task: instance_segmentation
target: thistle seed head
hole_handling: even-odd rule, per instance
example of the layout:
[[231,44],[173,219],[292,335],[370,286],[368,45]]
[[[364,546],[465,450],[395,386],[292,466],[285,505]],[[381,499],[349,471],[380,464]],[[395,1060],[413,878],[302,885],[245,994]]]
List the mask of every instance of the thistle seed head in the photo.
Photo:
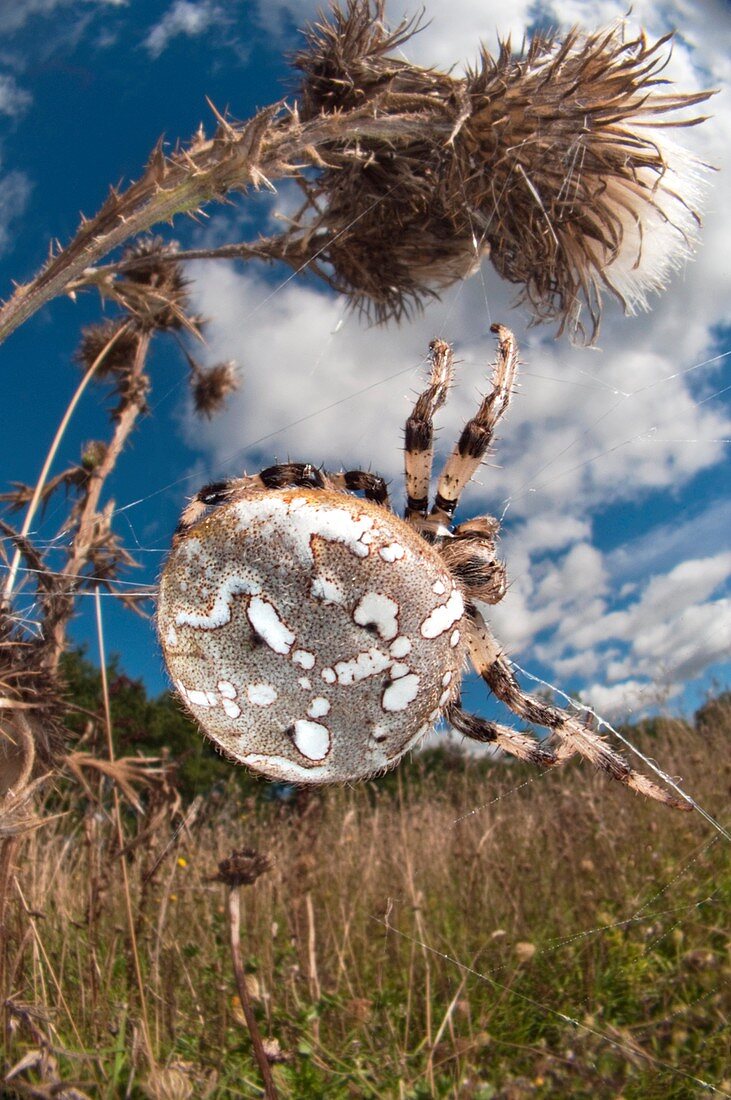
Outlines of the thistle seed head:
[[245,847],[238,850],[234,850],[229,858],[219,862],[216,880],[224,883],[232,888],[252,884],[263,874],[271,869],[271,862],[268,856],[252,848]]
[[[378,322],[407,313],[467,275],[488,255],[501,276],[521,287],[520,300],[528,304],[536,321],[550,320],[592,341],[597,335],[605,290],[618,298],[628,312],[646,307],[648,291],[663,289],[668,273],[692,251],[698,223],[697,206],[705,167],[665,139],[666,127],[691,125],[701,120],[674,114],[707,99],[710,93],[681,94],[668,91],[660,74],[667,60],[667,37],[653,44],[642,35],[627,42],[620,24],[594,34],[538,35],[518,54],[504,41],[496,58],[483,49],[477,66],[463,78],[413,66],[388,54],[418,28],[404,23],[392,34],[383,27],[381,4],[351,0],[343,13],[334,10],[308,31],[307,48],[294,58],[303,75],[301,98],[304,117],[361,108],[393,117],[395,138],[390,146],[362,135],[328,153],[328,164],[315,180],[304,184],[309,199],[287,242],[286,260],[306,264]],[[399,113],[424,119],[421,137],[398,140]]]
[[100,355],[105,353],[96,371],[96,377],[102,378],[117,374],[125,374],[131,367],[136,353],[138,340],[136,335],[129,327],[122,332],[126,322],[124,318],[117,318],[87,326],[82,329],[81,341],[75,355],[75,359],[84,370],[88,371]]
[[138,328],[144,331],[168,331],[194,327],[196,322],[188,317],[189,299],[188,291],[189,281],[184,275],[182,264],[171,260],[179,248],[175,242],[166,243],[159,237],[144,237],[139,239],[123,254],[124,276],[116,285],[116,291],[125,306],[135,318]]
[[235,392],[239,384],[236,369],[236,364],[232,361],[217,364],[207,369],[199,367],[191,372],[191,384],[195,411],[209,419],[220,410],[231,393]]

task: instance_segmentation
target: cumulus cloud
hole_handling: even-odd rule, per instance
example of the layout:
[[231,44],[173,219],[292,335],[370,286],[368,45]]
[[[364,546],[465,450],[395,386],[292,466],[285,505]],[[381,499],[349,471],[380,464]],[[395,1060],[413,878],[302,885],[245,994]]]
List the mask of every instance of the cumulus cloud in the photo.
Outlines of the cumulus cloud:
[[149,31],[143,43],[151,57],[156,58],[162,54],[172,39],[178,36],[195,37],[205,32],[221,18],[221,11],[219,5],[208,0],[175,0],[159,22]]

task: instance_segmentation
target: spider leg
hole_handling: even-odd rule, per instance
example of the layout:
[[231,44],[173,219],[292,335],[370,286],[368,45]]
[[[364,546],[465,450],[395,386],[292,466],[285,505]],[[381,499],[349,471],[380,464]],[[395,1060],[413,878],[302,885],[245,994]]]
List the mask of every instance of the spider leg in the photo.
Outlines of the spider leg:
[[328,483],[322,472],[312,465],[303,463],[289,463],[269,467],[256,475],[228,479],[209,483],[200,490],[184,509],[174,535],[174,542],[204,516],[209,509],[227,502],[241,491],[249,488],[272,489],[294,486],[324,488]]
[[484,743],[491,743],[505,752],[526,762],[545,767],[549,767],[557,762],[555,754],[549,749],[542,746],[535,738],[506,726],[491,722],[463,710],[459,699],[447,705],[444,713],[446,720],[459,732],[473,740]]
[[327,484],[327,478],[318,468],[309,463],[287,463],[273,465],[260,472],[257,476],[263,486],[268,489],[276,489],[290,487],[317,488],[325,488]]
[[252,486],[262,486],[258,476],[245,477],[239,478],[233,478],[210,483],[203,487],[188,503],[182,513],[173,537],[173,544],[213,507],[217,506],[230,500],[239,490]]
[[417,398],[412,412],[405,424],[404,459],[407,500],[405,515],[406,520],[426,516],[429,503],[429,492],[433,455],[433,418],[436,412],[445,402],[453,374],[453,351],[446,342],[435,339],[430,345],[431,370],[428,387]]
[[691,810],[689,803],[672,795],[645,776],[631,768],[621,756],[609,747],[605,740],[576,717],[523,691],[513,673],[509,663],[479,611],[472,605],[468,605],[466,616],[468,623],[467,637],[471,660],[475,668],[498,698],[520,717],[527,721],[548,728],[559,741],[554,756],[559,763],[578,753],[589,760],[600,769],[637,792],[678,809]]
[[360,491],[364,493],[365,498],[390,509],[390,501],[386,482],[382,477],[362,470],[352,470],[334,474],[328,473],[328,480],[336,488],[344,489],[355,492]]
[[508,407],[512,393],[518,360],[517,345],[511,332],[503,325],[493,324],[490,329],[498,335],[498,350],[492,377],[492,390],[484,398],[475,416],[468,422],[444,467],[438,484],[435,502],[428,520],[431,527],[448,526],[453,516],[462,492],[480,465],[492,440],[497,423]]

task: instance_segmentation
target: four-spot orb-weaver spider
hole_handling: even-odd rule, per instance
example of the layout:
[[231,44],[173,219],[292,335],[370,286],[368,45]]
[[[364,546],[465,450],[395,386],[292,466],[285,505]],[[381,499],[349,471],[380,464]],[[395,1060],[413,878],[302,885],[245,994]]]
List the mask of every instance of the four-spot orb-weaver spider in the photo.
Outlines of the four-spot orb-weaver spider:
[[[362,779],[393,766],[442,719],[471,739],[492,744],[525,761],[549,767],[577,753],[638,792],[681,809],[690,807],[633,769],[578,717],[525,693],[476,603],[496,604],[506,592],[505,566],[496,558],[497,519],[485,515],[453,527],[452,521],[461,494],[486,455],[498,421],[508,407],[515,379],[518,352],[511,332],[494,324],[499,346],[490,391],[465,427],[441,473],[432,507],[429,502],[433,447],[433,416],[445,401],[453,373],[452,349],[440,339],[432,342],[430,383],[417,400],[405,426],[406,518],[394,515],[383,478],[360,470],[329,474],[303,462],[272,466],[258,474],[207,485],[185,509],[161,578],[158,626],[167,665],[182,699],[211,739],[231,758],[276,779],[310,784]],[[460,682],[468,659],[495,695],[523,720],[550,729],[553,745],[461,709]]]

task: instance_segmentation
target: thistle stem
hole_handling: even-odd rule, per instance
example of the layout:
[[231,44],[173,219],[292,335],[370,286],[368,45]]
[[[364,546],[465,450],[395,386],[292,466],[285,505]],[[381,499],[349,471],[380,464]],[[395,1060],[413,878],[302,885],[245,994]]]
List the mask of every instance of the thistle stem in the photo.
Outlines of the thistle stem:
[[[26,538],[38,508],[49,473],[66,430],[76,408],[88,385],[94,376],[99,366],[121,336],[130,327],[125,323],[116,331],[97,356],[83,377],[72,397],[58,426],[35,486],[20,533],[21,540]],[[8,605],[13,591],[22,555],[20,550],[16,548],[3,591],[3,602]]]
[[234,127],[224,123],[223,139],[196,143],[153,165],[154,155],[144,175],[92,219],[84,223],[70,244],[52,259],[30,284],[20,286],[0,310],[0,343],[45,304],[61,294],[91,266],[130,239],[182,213],[191,214],[210,201],[223,201],[229,192],[267,185],[272,179],[297,177],[303,167],[323,164],[318,150],[339,142],[368,138],[398,145],[422,138],[431,142],[448,139],[451,126],[450,119],[427,119],[416,112],[370,117],[365,108],[330,116],[323,116],[303,125],[294,112],[281,122],[271,121],[278,108],[277,104],[242,126]]
[[255,1055],[263,1080],[266,1100],[278,1100],[278,1094],[274,1082],[270,1065],[265,1052],[247,986],[241,954],[240,941],[240,894],[239,887],[233,886],[228,889],[228,907],[231,951],[234,973],[244,1017],[250,1034]]

